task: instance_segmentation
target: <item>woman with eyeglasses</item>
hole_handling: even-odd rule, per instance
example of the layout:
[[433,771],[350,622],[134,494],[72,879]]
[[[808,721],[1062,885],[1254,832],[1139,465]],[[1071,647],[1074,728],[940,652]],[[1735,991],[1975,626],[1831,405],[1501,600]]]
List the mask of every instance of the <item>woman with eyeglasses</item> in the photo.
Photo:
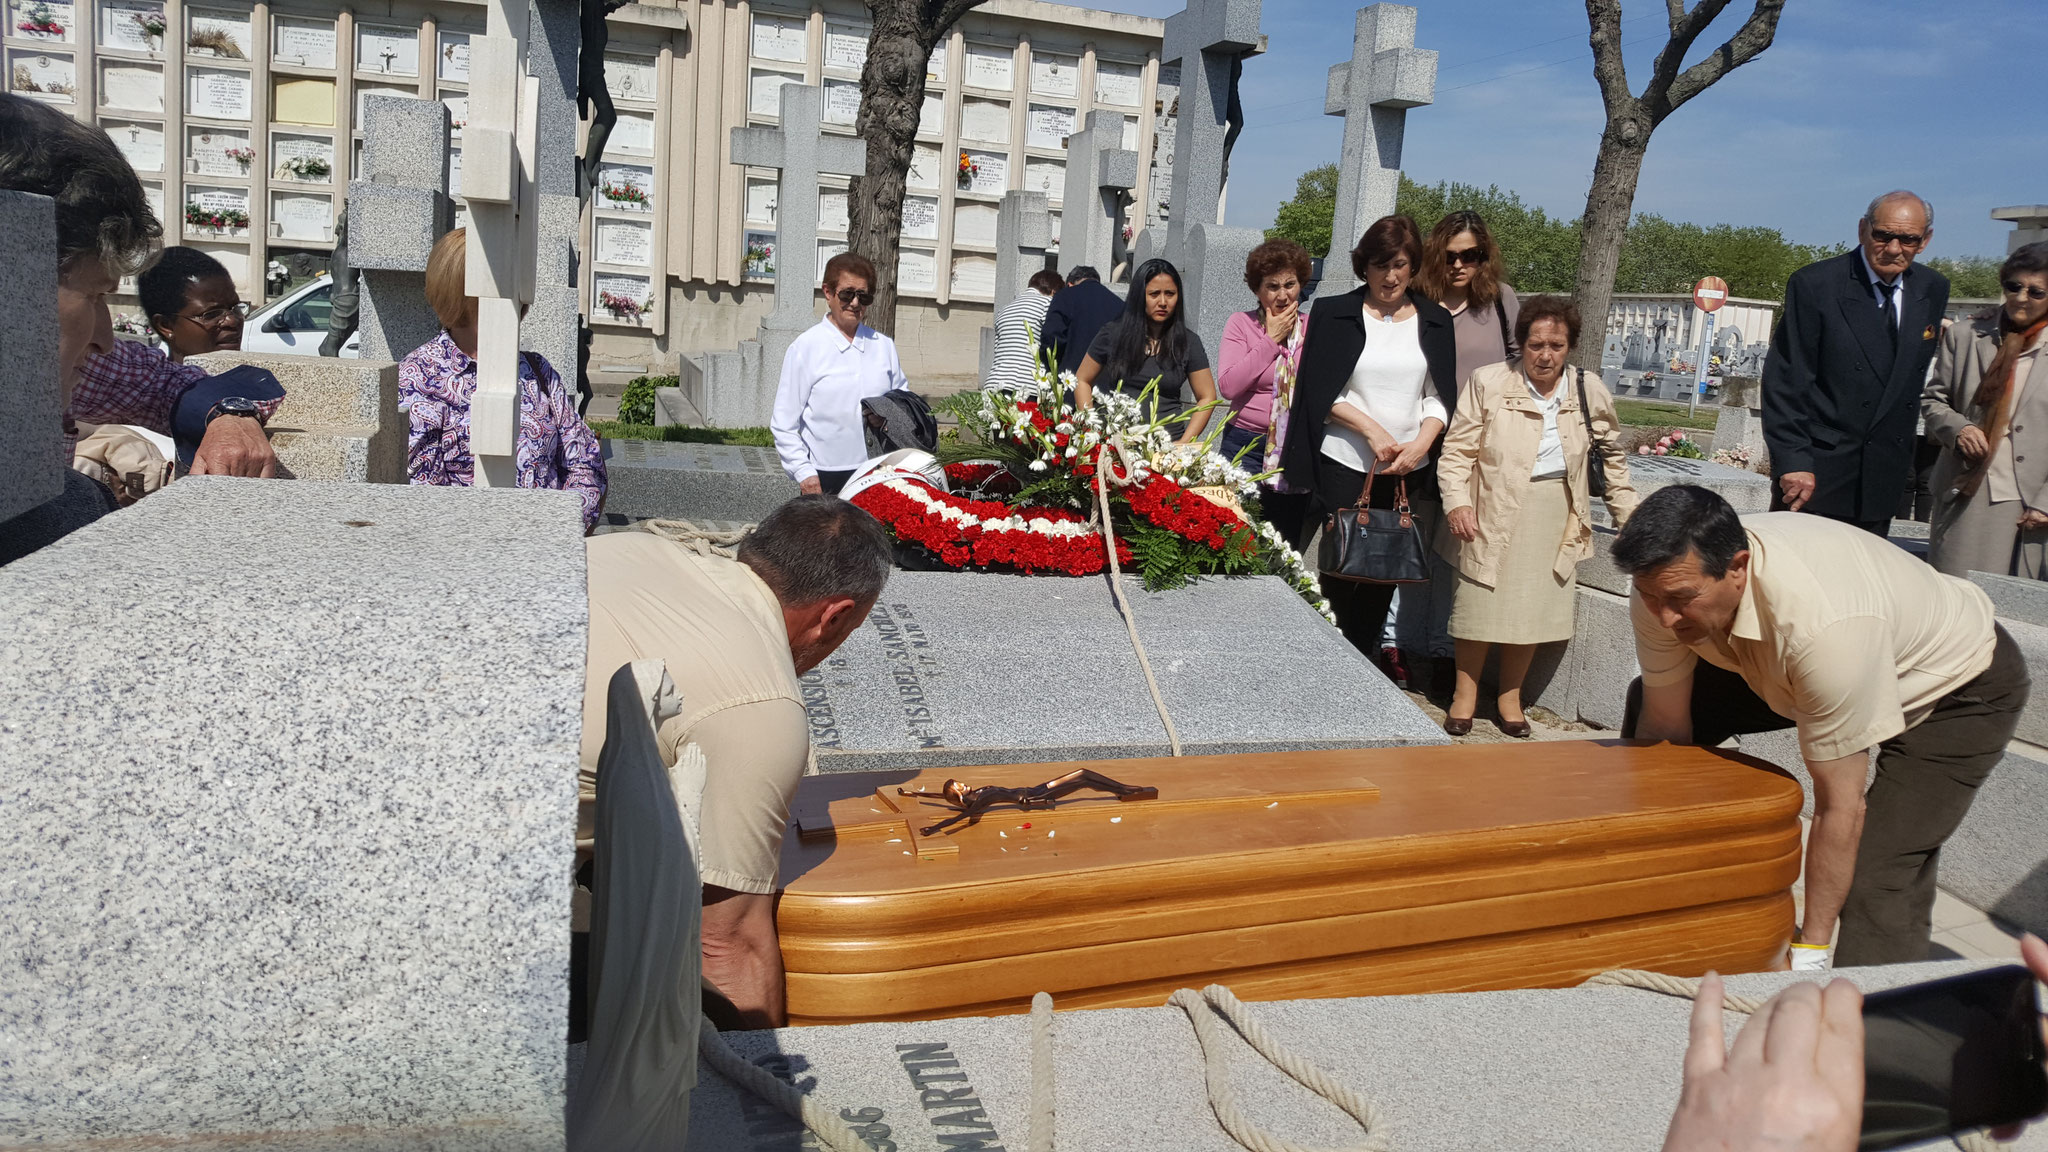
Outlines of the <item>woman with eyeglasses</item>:
[[862,401],[909,386],[892,339],[862,323],[878,281],[874,264],[864,256],[846,251],[826,262],[822,283],[829,310],[824,318],[793,341],[784,359],[770,426],[782,466],[804,494],[836,494],[868,457]]
[[182,363],[186,357],[218,351],[240,350],[245,321],[252,307],[241,300],[229,272],[214,257],[191,247],[175,246],[166,248],[158,262],[137,278],[138,296],[152,329],[162,340],[170,361]]
[[[1134,274],[1123,314],[1099,330],[1077,372],[1076,406],[1089,407],[1097,386],[1137,397],[1157,380],[1157,394],[1152,402],[1160,419],[1180,418],[1191,407],[1185,395],[1191,390],[1197,407],[1217,400],[1218,390],[1202,338],[1186,325],[1182,278],[1173,264],[1161,258],[1142,263]],[[1206,408],[1186,417],[1175,443],[1198,441],[1212,414]]]
[[1930,564],[1948,575],[1965,576],[1971,570],[2048,580],[2048,411],[2048,242],[2036,242],[2015,250],[2000,269],[2003,305],[1951,326],[1943,337],[1935,367],[1921,398],[1927,436],[1943,446],[1931,480],[1935,507],[1930,528]]

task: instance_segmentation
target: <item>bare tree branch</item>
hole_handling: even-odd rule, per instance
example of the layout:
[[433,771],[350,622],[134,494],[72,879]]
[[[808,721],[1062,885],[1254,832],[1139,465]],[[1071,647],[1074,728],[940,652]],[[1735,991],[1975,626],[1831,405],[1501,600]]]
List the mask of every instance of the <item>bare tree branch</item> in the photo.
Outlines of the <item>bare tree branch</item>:
[[[1727,7],[1729,0],[1699,0],[1692,12],[1671,21],[1670,37],[1656,59],[1651,78],[1642,95],[1645,104],[1655,109],[1663,106],[1670,87],[1677,77],[1695,41]],[[1669,0],[1674,6],[1682,8],[1683,0]]]
[[1668,26],[1671,34],[1676,35],[1685,16],[1684,0],[1666,0]]
[[981,4],[985,0],[934,0],[930,6],[931,14],[929,27],[940,30],[942,34],[949,33],[953,25],[969,11]]
[[1752,60],[1772,44],[1785,0],[1756,0],[1755,8],[1741,29],[1712,54],[1685,71],[1671,86],[1659,119],[1700,93],[1734,69]]
[[[1590,43],[1594,58],[1594,74],[1600,87],[1605,107],[1610,119],[1635,100],[1628,86],[1621,44],[1621,17],[1620,0],[1586,0],[1590,31]],[[1669,0],[1681,4],[1683,0]]]

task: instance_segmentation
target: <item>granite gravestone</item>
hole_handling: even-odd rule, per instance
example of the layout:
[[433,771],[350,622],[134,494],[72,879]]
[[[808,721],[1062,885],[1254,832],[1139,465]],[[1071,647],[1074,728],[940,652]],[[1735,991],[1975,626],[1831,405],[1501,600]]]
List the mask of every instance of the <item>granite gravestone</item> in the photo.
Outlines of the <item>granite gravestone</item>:
[[669,443],[635,440],[606,440],[601,443],[609,477],[605,514],[633,519],[683,519],[701,524],[707,521],[759,522],[777,507],[800,493],[797,485],[784,473],[775,449],[737,445]]
[[1722,378],[1721,404],[1716,413],[1714,440],[1715,448],[1747,448],[1753,464],[1762,465],[1767,462],[1768,450],[1763,438],[1763,425],[1761,403],[1761,380],[1754,377],[1727,376]]
[[1059,250],[1064,270],[1087,264],[1098,269],[1106,282],[1111,281],[1123,250],[1122,231],[1138,173],[1137,153],[1122,147],[1124,125],[1121,113],[1098,111],[1089,113],[1083,129],[1066,138],[1067,158]]
[[0,390],[0,521],[8,520],[63,494],[65,459],[58,367],[58,322],[55,304],[58,269],[54,201],[20,192],[0,191],[0,314],[8,318],[0,328],[0,362],[9,366],[10,382]]
[[192,477],[0,570],[0,854],[11,959],[0,975],[0,1146],[513,1150],[562,1149],[574,819],[586,625],[580,507],[568,493]]
[[[996,284],[993,302],[996,314],[1029,289],[1028,280],[1035,273],[1047,267],[1047,255],[1053,240],[1049,200],[1045,193],[1013,190],[1005,193],[999,205],[997,236]],[[980,380],[989,381],[993,363],[995,331],[992,325],[980,329]]]
[[425,298],[425,272],[432,245],[453,226],[453,205],[449,195],[450,118],[447,107],[439,100],[373,95],[364,100],[364,143],[361,176],[350,183],[348,202],[351,265],[360,272],[361,357],[376,360],[398,361],[435,336],[441,325]]
[[1438,53],[1414,48],[1416,8],[1382,2],[1357,11],[1352,59],[1330,68],[1326,92],[1326,114],[1343,117],[1345,126],[1340,162],[1332,242],[1318,294],[1325,296],[1350,291],[1360,283],[1352,273],[1349,253],[1372,222],[1395,211],[1407,109],[1433,102]]
[[[1770,482],[1767,477],[1707,460],[1637,454],[1628,457],[1631,483],[1639,495],[1645,498],[1657,489],[1674,484],[1690,484],[1704,487],[1719,494],[1739,513],[1767,512],[1770,501]],[[1611,526],[1604,503],[1595,502],[1594,523],[1600,526]]]
[[1227,165],[1228,112],[1244,57],[1259,50],[1261,0],[1189,0],[1186,8],[1167,19],[1160,57],[1161,65],[1180,65],[1179,110],[1173,149],[1172,204],[1163,251],[1154,248],[1140,256],[1159,255],[1179,266],[1190,281],[1197,279],[1188,258],[1191,229],[1198,224],[1219,224]]
[[[1167,755],[1167,739],[1108,589],[1100,578],[1029,577],[981,573],[896,571],[865,625],[802,682],[821,771],[838,771]],[[1206,579],[1172,592],[1146,593],[1128,576],[1125,589],[1183,747],[1188,754],[1443,743],[1439,728],[1278,578]]]
[[731,159],[734,164],[777,169],[780,175],[776,228],[774,308],[761,323],[758,336],[733,352],[713,352],[695,360],[683,358],[680,375],[685,396],[710,427],[762,426],[770,422],[784,355],[797,336],[817,323],[816,300],[821,277],[818,256],[819,201],[818,178],[822,175],[859,176],[865,171],[865,145],[860,139],[823,133],[822,92],[816,87],[788,83],[780,93],[780,120],[778,128],[733,128],[731,135]]

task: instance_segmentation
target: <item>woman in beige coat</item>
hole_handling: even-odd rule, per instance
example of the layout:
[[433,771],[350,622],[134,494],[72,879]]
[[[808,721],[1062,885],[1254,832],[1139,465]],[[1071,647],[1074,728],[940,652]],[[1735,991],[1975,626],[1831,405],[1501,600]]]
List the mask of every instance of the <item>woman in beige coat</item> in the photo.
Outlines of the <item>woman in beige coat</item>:
[[1638,503],[1617,438],[1618,425],[1611,396],[1598,378],[1566,370],[1582,321],[1575,305],[1560,296],[1544,296],[1524,301],[1515,327],[1520,359],[1477,369],[1463,385],[1438,466],[1447,526],[1456,543],[1450,554],[1459,572],[1449,630],[1456,643],[1456,687],[1444,727],[1451,736],[1469,733],[1476,713],[1480,678],[1490,647],[1501,644],[1498,706],[1500,731],[1516,738],[1531,734],[1519,694],[1538,644],[1571,638],[1574,620],[1577,563],[1591,553],[1588,448],[1600,444],[1608,510],[1618,527]]
[[1943,447],[1930,484],[1935,505],[1930,528],[1930,562],[1943,573],[1960,577],[1974,571],[2048,579],[2048,428],[2048,264],[2048,242],[2036,242],[2013,252],[2001,269],[2004,306],[1949,326],[1921,401],[1928,435]]

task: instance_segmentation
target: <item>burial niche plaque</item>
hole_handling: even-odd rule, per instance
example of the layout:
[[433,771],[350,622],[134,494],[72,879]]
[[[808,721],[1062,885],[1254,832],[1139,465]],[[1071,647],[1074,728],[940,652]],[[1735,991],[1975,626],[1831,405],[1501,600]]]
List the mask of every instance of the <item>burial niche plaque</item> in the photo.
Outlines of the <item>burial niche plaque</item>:
[[336,63],[337,34],[334,22],[294,16],[279,16],[275,18],[273,56],[273,63],[312,68],[334,68]]
[[357,72],[397,76],[419,76],[419,38],[417,29],[365,24],[357,25],[357,47],[355,65]]
[[188,98],[187,113],[193,116],[225,120],[249,120],[251,113],[252,80],[248,71],[194,66],[187,71]]
[[599,216],[594,223],[597,260],[602,263],[639,267],[651,266],[653,228],[652,223]]

